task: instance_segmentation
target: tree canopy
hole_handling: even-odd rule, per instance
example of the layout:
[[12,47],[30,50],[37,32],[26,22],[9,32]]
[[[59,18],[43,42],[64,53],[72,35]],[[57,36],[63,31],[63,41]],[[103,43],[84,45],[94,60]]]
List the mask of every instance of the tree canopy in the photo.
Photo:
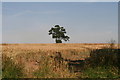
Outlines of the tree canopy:
[[55,38],[56,43],[62,43],[62,40],[67,41],[69,41],[70,37],[69,37],[65,35],[66,33],[66,31],[64,27],[60,27],[59,25],[56,25],[49,30],[49,35],[52,35],[53,40]]

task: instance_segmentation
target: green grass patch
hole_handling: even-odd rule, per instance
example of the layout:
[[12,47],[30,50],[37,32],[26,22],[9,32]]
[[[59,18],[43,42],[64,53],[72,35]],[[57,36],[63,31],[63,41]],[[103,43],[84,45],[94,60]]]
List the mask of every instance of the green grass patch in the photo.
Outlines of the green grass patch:
[[83,74],[79,77],[86,78],[119,78],[120,76],[118,73],[118,69],[115,67],[96,67],[94,68],[88,68],[81,73]]
[[24,76],[22,71],[23,67],[22,68],[21,64],[15,64],[12,60],[12,59],[4,55],[1,57],[3,58],[2,62],[3,60],[2,65],[2,78],[22,78]]

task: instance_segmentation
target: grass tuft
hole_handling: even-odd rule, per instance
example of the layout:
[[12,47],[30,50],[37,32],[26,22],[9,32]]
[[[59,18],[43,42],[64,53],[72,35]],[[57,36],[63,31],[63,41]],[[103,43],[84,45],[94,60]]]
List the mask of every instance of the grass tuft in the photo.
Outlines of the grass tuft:
[[2,77],[5,78],[22,78],[24,75],[22,71],[23,67],[22,68],[21,64],[15,64],[10,57],[8,57],[5,55],[2,56],[3,59],[2,62],[3,60],[2,65]]

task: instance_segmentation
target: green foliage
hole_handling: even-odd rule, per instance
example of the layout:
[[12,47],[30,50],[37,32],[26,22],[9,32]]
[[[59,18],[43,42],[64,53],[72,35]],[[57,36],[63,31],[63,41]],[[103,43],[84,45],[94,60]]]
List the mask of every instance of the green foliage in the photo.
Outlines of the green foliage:
[[106,66],[104,65],[109,66],[118,66],[119,63],[118,62],[117,55],[118,57],[118,49],[112,49],[107,48],[103,49],[98,49],[91,51],[89,59],[88,58],[87,63],[91,64],[90,65],[94,67],[99,66]]
[[53,36],[51,37],[56,39],[56,43],[62,43],[62,40],[67,41],[69,41],[69,38],[71,38],[65,35],[66,34],[66,30],[62,27],[58,26],[60,25],[55,25],[55,27],[50,29],[49,31],[49,35],[51,35]]
[[22,78],[23,77],[22,68],[23,68],[20,64],[16,64],[10,59],[12,58],[10,58],[5,55],[3,55],[2,58],[3,58],[2,61],[2,77],[5,78]]
[[119,74],[118,76],[118,69],[115,67],[109,67],[111,66],[107,67],[103,66],[104,67],[98,67],[92,68],[90,67],[84,70],[80,76],[82,78],[119,78],[120,76]]
[[115,43],[114,42],[116,41],[111,40],[113,41],[111,41],[109,46],[105,48],[93,50],[90,52],[90,57],[88,58],[86,58],[85,62],[85,66],[84,66],[85,68],[82,72],[82,73],[81,77],[84,78],[118,78],[120,77],[119,70],[120,65],[118,60],[120,59],[120,55],[119,53],[120,49],[115,49],[114,47]]

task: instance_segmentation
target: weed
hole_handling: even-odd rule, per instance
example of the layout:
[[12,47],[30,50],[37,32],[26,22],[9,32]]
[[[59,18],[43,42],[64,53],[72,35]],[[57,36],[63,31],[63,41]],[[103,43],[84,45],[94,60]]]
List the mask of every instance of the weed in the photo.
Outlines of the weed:
[[5,78],[22,78],[24,75],[22,71],[23,67],[22,68],[21,64],[16,64],[12,61],[10,57],[8,57],[5,55],[3,55],[2,58],[3,58],[2,67],[2,77]]

